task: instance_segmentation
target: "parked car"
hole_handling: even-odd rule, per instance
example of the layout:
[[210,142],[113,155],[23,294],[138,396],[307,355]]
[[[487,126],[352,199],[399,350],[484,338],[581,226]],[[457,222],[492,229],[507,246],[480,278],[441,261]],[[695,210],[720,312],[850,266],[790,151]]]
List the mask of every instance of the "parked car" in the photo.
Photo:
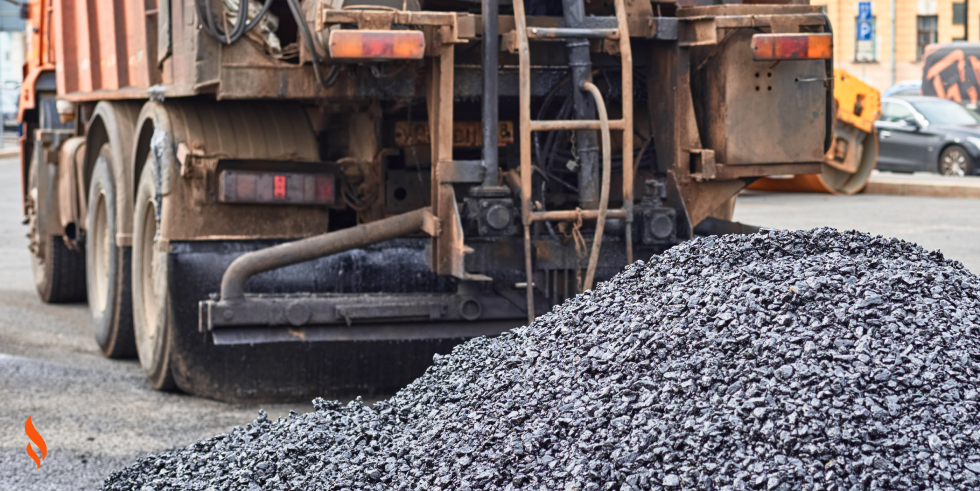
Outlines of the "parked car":
[[920,96],[909,96],[900,98],[883,98],[880,119],[875,123],[879,140],[879,154],[877,168],[881,170],[904,172],[926,171],[955,176],[972,175],[976,173],[977,163],[980,158],[980,115],[954,102],[936,97]]
[[881,93],[881,97],[896,97],[917,96],[921,95],[922,85],[921,80],[905,80],[897,83]]

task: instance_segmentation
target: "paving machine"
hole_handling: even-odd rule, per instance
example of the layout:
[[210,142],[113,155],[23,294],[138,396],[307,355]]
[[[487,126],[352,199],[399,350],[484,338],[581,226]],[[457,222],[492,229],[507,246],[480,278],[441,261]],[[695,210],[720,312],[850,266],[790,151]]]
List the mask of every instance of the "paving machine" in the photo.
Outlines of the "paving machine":
[[710,233],[728,230],[735,194],[759,176],[820,173],[834,125],[831,27],[821,8],[797,1],[615,0],[35,0],[30,3],[29,60],[21,97],[23,193],[38,293],[47,302],[89,301],[98,343],[106,357],[137,356],[151,385],[225,400],[264,399],[392,390],[419,376],[437,354],[465,339],[515,328],[623,269],[692,237],[695,225]]

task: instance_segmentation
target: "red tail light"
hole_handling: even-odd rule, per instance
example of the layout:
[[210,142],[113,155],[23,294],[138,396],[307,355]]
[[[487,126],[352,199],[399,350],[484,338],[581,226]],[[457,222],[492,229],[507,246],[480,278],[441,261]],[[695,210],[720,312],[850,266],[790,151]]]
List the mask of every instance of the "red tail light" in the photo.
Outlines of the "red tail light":
[[325,205],[334,205],[336,201],[336,177],[332,174],[289,173],[226,170],[220,173],[219,182],[219,201],[227,203],[292,204]]
[[753,52],[753,59],[758,61],[771,60],[799,60],[832,59],[832,35],[828,33],[813,33],[811,34],[757,34],[752,37],[751,45]]

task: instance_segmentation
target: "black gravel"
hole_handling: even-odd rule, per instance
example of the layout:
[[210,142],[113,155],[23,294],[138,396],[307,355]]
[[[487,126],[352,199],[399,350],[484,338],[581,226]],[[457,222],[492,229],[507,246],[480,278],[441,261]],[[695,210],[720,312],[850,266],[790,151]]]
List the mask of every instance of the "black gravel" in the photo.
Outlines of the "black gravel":
[[655,489],[754,490],[980,490],[980,280],[957,263],[903,241],[825,228],[806,232],[764,231],[760,234],[699,239],[674,248],[646,263],[638,262],[613,279],[569,301],[531,324],[493,339],[479,338],[461,345],[391,399],[369,406],[315,400],[316,411],[270,422],[263,414],[249,426],[143,460],[107,478],[106,490],[452,489],[617,490]]

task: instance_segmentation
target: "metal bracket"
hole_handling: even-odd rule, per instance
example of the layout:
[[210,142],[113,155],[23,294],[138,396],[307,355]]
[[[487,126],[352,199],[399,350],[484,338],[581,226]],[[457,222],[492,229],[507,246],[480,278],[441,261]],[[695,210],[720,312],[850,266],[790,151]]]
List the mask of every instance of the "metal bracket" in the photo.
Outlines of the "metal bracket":
[[691,161],[691,177],[697,180],[708,180],[716,178],[717,174],[717,167],[715,159],[715,152],[711,149],[688,149]]
[[482,182],[486,174],[487,170],[482,160],[473,160],[469,161],[446,161],[440,162],[438,168],[439,180],[441,183],[464,184],[477,184]]
[[678,19],[675,17],[652,17],[649,21],[651,39],[664,40],[678,40]]

